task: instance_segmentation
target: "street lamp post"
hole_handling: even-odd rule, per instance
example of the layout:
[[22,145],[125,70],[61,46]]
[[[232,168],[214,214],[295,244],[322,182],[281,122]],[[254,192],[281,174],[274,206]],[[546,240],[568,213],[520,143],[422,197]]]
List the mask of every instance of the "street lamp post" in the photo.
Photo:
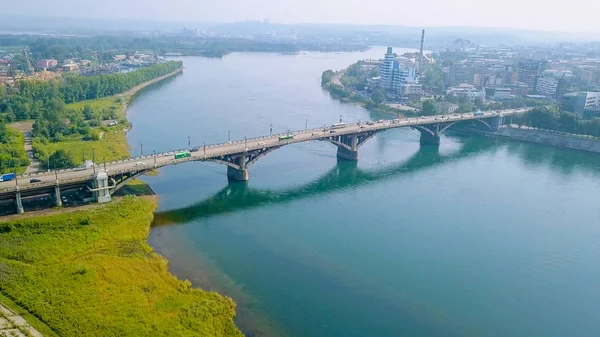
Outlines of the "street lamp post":
[[153,154],[154,168],[156,168],[156,152],[157,151],[153,150]]
[[247,151],[247,138],[245,135],[244,140],[245,144],[244,151]]
[[143,156],[143,143],[140,143],[140,156]]
[[206,142],[204,142],[203,145],[204,159],[206,159]]
[[308,119],[305,119],[305,130],[309,129],[307,127]]
[[104,172],[107,173],[106,164],[106,158],[104,154],[103,158],[103,162]]
[[228,130],[228,142],[231,142],[231,132],[232,131]]
[[191,138],[188,134],[188,150],[191,149]]
[[339,121],[341,124],[342,120],[342,116],[340,113],[340,117]]
[[273,125],[274,124],[270,123],[270,133],[269,133],[271,137],[273,129]]
[[96,166],[95,161],[96,163],[95,155],[95,151],[92,147],[92,151],[93,171],[94,175],[96,175]]

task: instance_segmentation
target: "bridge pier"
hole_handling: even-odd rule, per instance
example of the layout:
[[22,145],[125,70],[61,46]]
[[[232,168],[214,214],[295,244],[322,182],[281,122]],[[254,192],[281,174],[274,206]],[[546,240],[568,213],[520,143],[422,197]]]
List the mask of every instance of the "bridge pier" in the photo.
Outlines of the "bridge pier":
[[340,141],[348,147],[338,145],[337,148],[338,148],[337,153],[337,157],[344,160],[354,161],[358,161],[358,135],[345,135],[340,137]]
[[351,161],[357,161],[358,159],[358,150],[351,150],[341,146],[338,146],[337,155],[338,158],[341,159]]
[[54,192],[55,200],[55,204],[57,207],[61,207],[62,206],[62,202],[59,185],[57,184],[55,187],[55,194]]
[[493,131],[494,132],[499,130],[500,128],[504,123],[504,117],[500,116],[493,118],[490,121],[491,131]]
[[110,188],[107,172],[101,171],[96,173],[95,180],[93,181],[94,191],[94,196],[98,203],[105,203],[111,201]]
[[232,160],[236,167],[227,165],[227,176],[229,180],[236,181],[249,181],[249,174],[248,169],[246,166],[246,153],[236,157]]
[[24,214],[24,209],[22,203],[21,194],[18,190],[15,194],[15,205],[17,214]]
[[227,166],[227,176],[229,180],[236,181],[248,181],[249,179],[249,173],[247,168],[241,169],[237,169],[230,166]]
[[420,139],[420,144],[423,145],[439,145],[440,143],[440,137],[438,133],[434,135],[428,132],[419,131],[421,132]]

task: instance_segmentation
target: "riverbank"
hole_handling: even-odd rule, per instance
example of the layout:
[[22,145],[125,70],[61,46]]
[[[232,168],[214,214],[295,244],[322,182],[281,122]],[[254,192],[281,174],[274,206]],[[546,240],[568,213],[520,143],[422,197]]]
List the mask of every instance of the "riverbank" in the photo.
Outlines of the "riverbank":
[[329,71],[325,71],[322,76],[322,88],[328,92],[333,97],[347,103],[355,104],[373,112],[390,115],[396,117],[408,117],[413,116],[416,112],[408,110],[395,108],[386,104],[376,102],[370,98],[363,96],[355,91],[353,90],[349,90],[343,85],[342,78],[348,69],[344,69],[338,72],[334,72],[327,78],[325,74]]
[[151,85],[176,75],[183,71],[183,66],[169,73],[140,84],[124,92],[111,96],[67,104],[65,109],[79,111],[87,107],[96,113],[109,114],[117,121],[117,125],[109,125],[107,120],[95,129],[98,129],[98,139],[94,140],[85,139],[79,135],[69,136],[58,142],[45,142],[33,141],[33,147],[36,157],[45,158],[60,149],[70,153],[74,164],[79,165],[83,164],[86,159],[92,159],[92,153],[94,154],[97,162],[119,160],[130,157],[130,149],[127,143],[126,132],[132,127],[126,117],[126,113],[132,98],[141,90]]
[[561,148],[577,150],[595,153],[600,153],[600,140],[588,138],[582,136],[548,132],[536,130],[528,128],[508,127],[502,127],[496,132],[490,133],[486,133],[486,135],[499,138],[517,140],[551,146]]
[[234,326],[235,305],[231,299],[215,293],[192,288],[189,281],[180,281],[169,272],[167,261],[153,251],[146,242],[157,203],[157,197],[139,197],[129,196],[104,205],[96,204],[87,209],[69,213],[0,222],[0,293],[37,318],[59,336],[96,336],[100,330],[105,336],[149,336],[153,335],[182,336],[242,336],[241,332]]

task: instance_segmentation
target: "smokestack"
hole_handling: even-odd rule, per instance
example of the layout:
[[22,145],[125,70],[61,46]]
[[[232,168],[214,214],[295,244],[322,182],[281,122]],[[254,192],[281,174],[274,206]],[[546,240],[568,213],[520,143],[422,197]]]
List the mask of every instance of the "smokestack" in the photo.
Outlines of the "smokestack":
[[421,39],[420,50],[418,63],[418,67],[420,67],[422,62],[423,56],[423,49],[424,43],[425,29],[422,29],[422,34]]

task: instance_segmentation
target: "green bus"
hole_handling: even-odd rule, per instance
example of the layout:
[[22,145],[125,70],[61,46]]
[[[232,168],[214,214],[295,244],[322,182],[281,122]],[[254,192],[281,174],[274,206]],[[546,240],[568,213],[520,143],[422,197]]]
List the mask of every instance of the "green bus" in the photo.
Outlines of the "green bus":
[[177,159],[179,159],[191,157],[191,153],[188,151],[180,151],[182,152],[177,152],[174,154],[174,158]]
[[295,137],[292,135],[286,135],[282,136],[279,136],[279,141],[290,140],[288,139],[292,139]]

